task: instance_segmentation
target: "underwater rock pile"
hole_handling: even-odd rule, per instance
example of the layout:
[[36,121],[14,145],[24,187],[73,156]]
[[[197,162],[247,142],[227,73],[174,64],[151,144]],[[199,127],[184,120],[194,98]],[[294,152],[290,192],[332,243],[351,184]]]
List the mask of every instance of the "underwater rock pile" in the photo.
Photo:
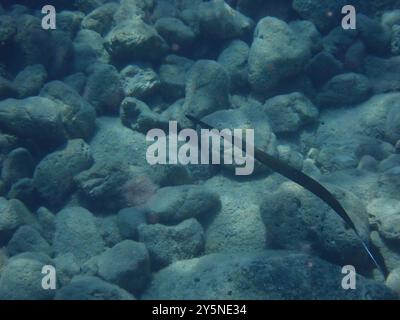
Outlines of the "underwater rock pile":
[[[376,299],[399,298],[400,284],[400,0],[210,0],[109,0],[49,1],[56,9],[56,30],[43,30],[41,2],[5,0],[0,10],[0,299]],[[246,178],[236,177],[232,165],[150,165],[146,159],[146,133],[153,128],[168,129],[168,121],[178,121],[183,128],[196,128],[185,114],[190,114],[218,128],[254,128],[256,147],[312,176],[330,189],[349,213],[362,236],[383,260],[390,274],[386,282],[370,262],[356,236],[331,209],[305,190],[256,162],[254,174]],[[344,30],[341,23],[343,6],[351,4],[357,9],[357,29]],[[356,290],[343,290],[341,268],[352,264],[358,273]],[[42,289],[42,266],[53,266],[57,276],[55,291]]]

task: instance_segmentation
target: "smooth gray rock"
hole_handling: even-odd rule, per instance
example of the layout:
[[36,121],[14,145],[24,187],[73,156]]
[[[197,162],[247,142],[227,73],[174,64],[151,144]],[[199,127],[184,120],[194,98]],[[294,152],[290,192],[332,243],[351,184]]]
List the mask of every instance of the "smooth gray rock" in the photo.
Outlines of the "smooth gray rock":
[[146,287],[150,278],[150,264],[148,252],[144,244],[132,241],[133,240],[125,240],[104,252],[98,259],[98,272],[99,276],[110,282],[120,286],[130,292],[139,293]]
[[56,217],[56,228],[53,243],[53,249],[56,255],[60,255],[72,252],[78,264],[82,264],[83,263],[92,257],[104,252],[104,242],[97,227],[94,216],[90,212],[83,208],[79,207],[71,207],[61,210]]
[[146,206],[147,215],[149,220],[161,223],[170,224],[178,223],[186,219],[194,217],[200,217],[207,214],[208,215],[219,209],[220,203],[218,195],[201,186],[191,185],[185,185],[181,186],[160,188],[156,193],[149,201]]
[[333,77],[322,89],[317,98],[318,105],[322,107],[339,107],[356,105],[365,101],[372,95],[372,84],[368,78],[361,74],[351,73],[347,73]]
[[121,235],[124,239],[128,239],[137,240],[138,238],[138,227],[142,224],[146,224],[146,217],[144,211],[133,207],[125,208],[119,211],[117,217],[117,224]]

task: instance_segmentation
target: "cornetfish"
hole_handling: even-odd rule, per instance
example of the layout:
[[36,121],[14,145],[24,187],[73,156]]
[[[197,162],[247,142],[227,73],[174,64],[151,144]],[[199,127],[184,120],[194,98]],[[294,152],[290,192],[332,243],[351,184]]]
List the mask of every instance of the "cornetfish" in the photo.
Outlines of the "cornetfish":
[[[338,214],[355,233],[361,242],[364,249],[374,264],[386,278],[388,274],[386,266],[375,257],[368,245],[361,236],[351,218],[343,207],[330,191],[317,181],[301,171],[294,168],[282,161],[275,158],[259,149],[254,146],[254,158],[269,168],[301,186],[312,193],[323,201]],[[216,129],[203,121],[191,115],[186,115],[187,118],[197,125],[205,129],[211,130]],[[243,150],[243,143],[238,139],[239,148]]]

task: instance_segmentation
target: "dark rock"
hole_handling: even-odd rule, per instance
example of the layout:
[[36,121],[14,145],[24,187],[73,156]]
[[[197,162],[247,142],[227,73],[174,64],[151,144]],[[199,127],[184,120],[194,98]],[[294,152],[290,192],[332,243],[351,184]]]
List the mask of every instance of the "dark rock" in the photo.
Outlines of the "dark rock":
[[125,240],[104,252],[98,259],[98,275],[108,281],[114,283],[127,290],[130,292],[139,293],[146,287],[150,279],[150,264],[148,252],[144,244],[132,241],[133,240]]
[[75,140],[71,140],[61,149],[49,154],[44,158],[40,162],[37,166],[34,173],[34,183],[42,199],[52,207],[57,207],[63,204],[63,203],[73,190],[75,186],[73,180],[74,176],[90,167],[93,162],[89,147],[83,140],[77,139]]
[[120,81],[120,77],[118,71],[114,66],[106,64],[96,64],[91,66],[84,92],[84,98],[95,107],[98,114],[114,114],[118,112],[119,105],[123,99],[124,95]]
[[102,280],[97,277],[87,276],[77,276],[72,279],[70,283],[58,290],[55,296],[55,300],[136,300],[131,294],[119,287]]
[[15,233],[8,243],[7,248],[8,253],[12,256],[25,252],[41,252],[47,254],[51,254],[51,247],[47,242],[40,234],[36,229],[28,225],[24,226],[21,226]]
[[56,255],[60,255],[68,253],[72,253],[78,264],[81,264],[104,251],[104,243],[95,222],[95,217],[90,212],[83,208],[79,207],[70,207],[64,209],[57,214],[56,219],[56,229],[53,242],[53,249]]

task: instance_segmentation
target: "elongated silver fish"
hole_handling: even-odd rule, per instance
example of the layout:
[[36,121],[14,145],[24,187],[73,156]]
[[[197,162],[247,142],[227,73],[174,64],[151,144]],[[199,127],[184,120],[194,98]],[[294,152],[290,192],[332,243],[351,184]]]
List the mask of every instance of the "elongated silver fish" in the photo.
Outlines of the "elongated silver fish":
[[[306,174],[271,156],[254,146],[254,158],[272,170],[293,181],[312,193],[323,201],[333,209],[355,233],[361,242],[363,247],[374,264],[386,278],[388,274],[387,270],[384,264],[378,260],[372,252],[367,243],[363,239],[357,230],[354,223],[346,211],[340,203],[328,189],[327,189],[317,181]],[[187,118],[200,127],[211,130],[215,128],[191,115],[186,115]],[[243,142],[238,145],[243,151]]]

